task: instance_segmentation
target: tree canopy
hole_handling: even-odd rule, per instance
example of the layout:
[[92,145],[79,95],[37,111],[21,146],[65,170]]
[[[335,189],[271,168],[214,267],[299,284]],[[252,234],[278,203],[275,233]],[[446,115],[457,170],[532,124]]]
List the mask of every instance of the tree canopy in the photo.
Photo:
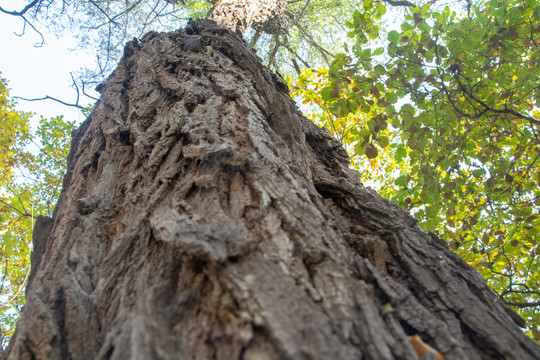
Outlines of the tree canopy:
[[421,226],[448,241],[450,246],[479,271],[505,303],[515,306],[525,318],[536,339],[540,339],[539,246],[540,166],[540,114],[538,106],[540,77],[540,7],[536,1],[493,0],[469,5],[462,14],[447,8],[433,10],[430,5],[409,8],[400,27],[385,32],[382,20],[387,8],[381,3],[367,0],[347,24],[355,43],[350,50],[339,54],[328,69],[305,69],[293,86],[294,93],[303,97],[305,103],[320,105],[320,110],[311,115],[314,121],[329,128],[348,148],[353,156],[353,164],[363,170],[362,180],[374,184],[382,194],[413,213]]
[[[413,213],[421,227],[442,238],[485,277],[495,292],[525,318],[530,334],[540,341],[539,239],[540,171],[539,163],[540,153],[538,93],[540,84],[540,7],[535,0],[486,0],[461,2],[449,8],[434,2],[417,6],[409,1],[289,0],[278,30],[259,27],[247,31],[245,38],[274,70],[287,74],[292,93],[305,103],[304,110],[316,124],[328,127],[348,149],[353,166],[361,170],[363,181],[377,188],[380,193]],[[16,111],[2,79],[0,111],[4,129],[1,139],[2,223],[2,327],[3,336],[8,336],[23,300],[21,291],[28,271],[32,218],[40,214],[51,214],[58,192],[73,124],[61,119],[42,119],[36,132],[29,129],[29,114]],[[48,26],[60,32],[70,29],[77,32],[80,42],[96,51],[96,65],[81,74],[82,84],[97,84],[107,76],[121,54],[123,44],[134,36],[139,37],[149,30],[168,30],[182,26],[188,17],[203,17],[218,1],[180,1],[148,0],[117,2],[108,0],[74,1],[54,1],[34,0],[20,10],[12,11],[0,8],[0,12],[23,17],[25,25],[39,31],[39,26]]]

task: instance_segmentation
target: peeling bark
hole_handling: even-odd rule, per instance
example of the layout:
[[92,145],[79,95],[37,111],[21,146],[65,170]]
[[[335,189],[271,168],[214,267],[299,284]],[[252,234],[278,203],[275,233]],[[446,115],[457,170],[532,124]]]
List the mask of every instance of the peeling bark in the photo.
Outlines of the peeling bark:
[[448,359],[540,359],[540,348],[521,332],[515,320],[520,318],[496,298],[478,273],[447,248],[445,242],[420,230],[408,213],[359,183],[358,173],[348,168],[348,154],[326,129],[321,129],[299,113],[283,80],[264,66],[237,34],[206,21],[192,22],[185,29],[170,33],[151,33],[127,45],[121,63],[102,88],[102,98],[74,136],[63,188],[43,255],[27,293],[27,301],[4,359],[418,359],[407,337],[416,335]]

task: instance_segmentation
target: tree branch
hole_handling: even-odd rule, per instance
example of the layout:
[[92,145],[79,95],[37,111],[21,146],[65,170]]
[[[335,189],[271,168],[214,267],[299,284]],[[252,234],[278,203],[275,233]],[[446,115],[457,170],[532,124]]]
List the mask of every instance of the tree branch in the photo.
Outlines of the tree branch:
[[333,58],[335,56],[328,51],[320,46],[302,26],[298,23],[296,23],[296,26],[303,34],[308,40],[311,44],[313,46],[318,50],[328,65],[330,65],[330,62],[327,56],[327,55]]
[[520,308],[535,307],[540,305],[540,299],[539,301],[531,302],[519,302],[509,301],[503,300],[506,304],[512,306]]
[[47,96],[40,98],[34,98],[30,99],[17,96],[12,97],[14,98],[26,101],[35,101],[50,100],[58,102],[66,106],[75,107],[79,109],[81,109],[85,108],[78,104],[71,104],[58,99],[47,95]]
[[509,109],[498,109],[491,107],[484,102],[480,99],[476,98],[463,84],[459,79],[457,73],[454,77],[458,83],[460,90],[472,100],[480,105],[485,109],[480,114],[480,116],[486,113],[486,112],[490,112],[498,114],[507,114],[512,115],[518,118],[526,120],[535,125],[540,125],[540,120],[537,120],[530,116],[522,114],[516,111]]
[[4,286],[5,280],[8,274],[8,258],[6,255],[5,262],[5,271],[3,276],[1,285],[0,289],[0,293],[1,295],[4,289]]
[[[101,6],[94,1],[90,0],[89,1],[89,3],[95,6],[107,19],[109,24],[114,24],[115,26],[119,26],[118,25],[114,20],[114,19],[110,17],[108,13],[103,9],[100,7]],[[100,26],[102,26],[101,24]]]
[[81,80],[82,87],[82,91],[83,95],[84,95],[89,98],[95,101],[99,100],[99,99],[93,96],[88,94],[87,92],[86,94],[85,87],[85,81]]
[[21,15],[21,18],[24,20],[23,27],[21,34],[13,33],[18,37],[22,37],[25,33],[26,28],[26,24],[28,24],[35,32],[39,34],[41,38],[41,42],[39,43],[34,44],[34,47],[42,47],[44,43],[44,37],[42,33],[33,26],[31,22],[28,21],[25,17]]
[[393,6],[398,6],[413,7],[418,6],[406,0],[383,0],[383,2]]
[[[62,100],[47,95],[43,97],[39,98],[33,98],[31,99],[18,96],[12,96],[14,98],[26,101],[35,101],[50,100],[58,102],[66,106],[74,107],[80,109],[85,109],[80,103],[80,91],[78,86],[74,78],[72,73],[70,71],[70,75],[72,79],[72,84],[76,91],[76,99],[75,103],[68,103]],[[90,96],[85,93],[84,88],[84,82],[82,82],[83,91],[82,89],[83,94],[94,100],[98,100],[94,97]]]
[[41,1],[42,0],[34,0],[20,11],[10,11],[6,10],[0,6],[0,12],[10,15],[17,16],[21,16],[23,15],[29,10]]

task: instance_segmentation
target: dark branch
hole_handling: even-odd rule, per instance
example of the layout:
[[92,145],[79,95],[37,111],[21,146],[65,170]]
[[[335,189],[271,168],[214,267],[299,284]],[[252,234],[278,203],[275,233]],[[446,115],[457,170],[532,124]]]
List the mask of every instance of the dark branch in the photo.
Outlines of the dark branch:
[[330,60],[329,62],[328,56],[334,59],[334,55],[319,45],[318,44],[304,28],[298,23],[296,23],[296,27],[300,30],[307,39],[310,44],[317,49],[324,59],[329,66],[330,64]]
[[34,47],[39,47],[43,46],[44,42],[44,37],[42,33],[33,26],[31,22],[28,21],[25,17],[21,15],[21,18],[24,20],[23,27],[21,34],[14,33],[16,36],[21,37],[25,34],[26,26],[27,23],[35,32],[39,34],[41,38],[41,42],[39,43],[34,44]]
[[82,87],[82,91],[83,95],[84,95],[89,98],[96,101],[99,100],[99,99],[86,93],[85,88],[85,82],[83,81],[81,81]]
[[76,90],[77,96],[75,104],[77,105],[79,104],[80,94],[79,89],[75,80],[72,73],[70,71],[70,75],[72,79],[73,85],[74,86]]
[[[112,18],[113,21],[129,13],[137,6],[143,1],[141,0],[134,2],[131,6],[120,13],[116,15]],[[159,1],[158,2],[159,4]]]
[[406,0],[382,0],[386,3],[393,6],[398,6],[413,7],[418,6]]
[[5,262],[5,271],[3,276],[1,285],[0,289],[0,293],[1,295],[4,289],[5,280],[8,273],[8,258],[6,255]]
[[503,300],[508,305],[520,308],[536,307],[540,305],[540,301],[530,302],[516,302]]
[[68,103],[63,101],[47,95],[47,96],[40,98],[35,98],[31,99],[25,98],[18,96],[14,96],[14,98],[26,101],[34,101],[51,100],[55,101],[67,106],[79,108],[77,109],[83,109],[83,107],[82,106],[78,104],[74,104]]
[[115,26],[119,26],[118,25],[114,20],[114,19],[110,17],[108,13],[103,9],[101,8],[99,4],[98,4],[94,1],[90,0],[89,3],[93,5],[106,17],[109,24],[114,24]]
[[[72,86],[75,88],[76,92],[76,99],[75,103],[68,103],[59,99],[46,95],[45,97],[39,98],[35,98],[31,99],[25,98],[18,96],[14,96],[14,98],[26,101],[33,101],[52,100],[60,103],[67,106],[79,108],[77,109],[84,109],[84,107],[80,105],[80,91],[78,86],[74,78],[72,73],[70,73],[70,74],[72,81]],[[83,94],[86,95],[84,92],[84,81],[83,84]],[[95,99],[95,98],[89,96],[90,98]]]
[[34,0],[20,11],[10,11],[3,9],[5,8],[0,7],[0,12],[10,15],[17,16],[21,16],[23,15],[29,10],[41,1],[42,0]]
[[458,83],[460,90],[472,100],[480,105],[485,109],[480,114],[482,115],[487,112],[490,112],[498,114],[507,114],[515,116],[515,117],[529,121],[531,124],[540,125],[540,121],[533,118],[533,117],[519,113],[519,112],[509,109],[497,109],[490,106],[480,99],[476,98],[463,84],[459,79],[456,74],[454,77]]

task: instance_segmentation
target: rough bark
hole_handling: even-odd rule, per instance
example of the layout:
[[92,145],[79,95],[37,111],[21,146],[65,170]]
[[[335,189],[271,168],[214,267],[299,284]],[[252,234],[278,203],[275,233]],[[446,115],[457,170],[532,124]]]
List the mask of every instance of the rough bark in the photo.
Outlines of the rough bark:
[[32,237],[33,247],[31,255],[31,271],[28,280],[26,290],[25,288],[27,294],[29,288],[30,288],[34,278],[40,265],[47,246],[47,240],[50,234],[52,228],[53,222],[52,218],[45,216],[39,215],[36,220],[33,230]]
[[442,240],[421,231],[407,213],[359,183],[357,173],[348,168],[348,155],[327,130],[317,127],[298,112],[282,79],[268,70],[237,34],[204,20],[190,23],[185,30],[162,34],[151,33],[127,45],[121,63],[101,89],[102,99],[74,136],[63,189],[46,243],[46,250],[27,293],[27,301],[15,333],[2,358],[23,359],[417,359],[406,335],[416,334],[448,359],[540,359],[540,350],[515,324],[519,317],[501,303],[476,271],[450,251]]
[[259,30],[272,34],[278,34],[291,23],[285,14],[286,7],[288,0],[222,0],[216,3],[209,12],[207,18],[215,21],[219,24],[223,26],[243,34],[248,28],[253,27]]

